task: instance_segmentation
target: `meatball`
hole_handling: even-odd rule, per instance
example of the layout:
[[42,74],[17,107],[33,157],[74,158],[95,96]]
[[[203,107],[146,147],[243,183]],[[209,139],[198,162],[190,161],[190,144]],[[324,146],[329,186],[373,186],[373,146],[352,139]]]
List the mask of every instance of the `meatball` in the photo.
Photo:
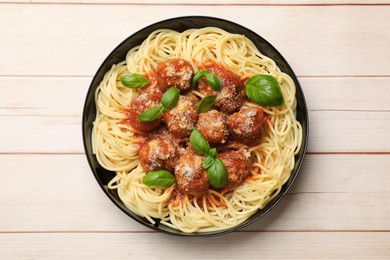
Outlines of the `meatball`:
[[188,90],[191,86],[191,79],[194,72],[192,67],[190,63],[182,59],[175,59],[164,63],[160,63],[157,67],[156,71],[157,77],[158,85],[162,92],[165,92],[168,88],[172,87],[176,87],[182,92]]
[[155,129],[159,126],[162,121],[162,118],[149,122],[143,122],[139,121],[137,117],[148,109],[159,106],[162,93],[159,91],[151,92],[153,91],[146,91],[141,93],[138,97],[133,100],[130,110],[126,112],[128,118],[126,121],[136,130],[143,132],[149,132]]
[[207,112],[199,114],[199,116],[197,124],[197,128],[199,131],[205,138],[208,141],[215,144],[222,144],[226,142],[228,136],[227,119],[226,115],[216,110],[212,110]]
[[228,118],[228,127],[231,135],[233,139],[241,142],[249,146],[255,146],[259,144],[262,138],[268,129],[267,118],[262,109],[258,107],[243,107],[240,111],[233,114]]
[[231,151],[220,153],[218,156],[223,162],[227,171],[228,183],[222,188],[227,189],[231,189],[239,186],[250,173],[251,165],[250,156],[250,152],[245,149],[246,148],[242,148],[236,151]]
[[205,95],[209,95],[212,94],[217,96],[214,106],[224,113],[231,114],[239,110],[245,101],[245,93],[244,84],[240,77],[231,71],[226,69],[222,67],[217,67],[216,69],[210,68],[210,71],[215,74],[221,79],[222,83],[222,91],[215,91],[210,87],[205,79],[200,80],[199,92]]
[[191,94],[185,96],[181,95],[177,104],[174,108],[164,113],[163,119],[167,126],[170,133],[179,138],[189,136],[194,128],[197,120],[198,114],[196,107],[197,101],[196,97]]
[[209,187],[209,183],[206,171],[203,166],[204,157],[198,155],[191,149],[187,149],[185,153],[181,156],[178,163],[175,168],[175,175],[177,184],[180,191],[187,195],[200,196],[207,192]]
[[155,138],[144,144],[140,148],[139,153],[139,157],[141,165],[147,173],[148,172],[163,169],[170,171],[172,171],[179,157],[178,144],[171,139]]

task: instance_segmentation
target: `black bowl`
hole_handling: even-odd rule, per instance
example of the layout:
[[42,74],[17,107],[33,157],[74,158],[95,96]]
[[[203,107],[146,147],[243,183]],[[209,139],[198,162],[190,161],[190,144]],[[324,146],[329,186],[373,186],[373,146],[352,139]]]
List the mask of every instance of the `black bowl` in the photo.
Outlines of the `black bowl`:
[[[306,103],[302,89],[294,72],[282,55],[267,41],[252,31],[238,24],[225,20],[217,18],[200,16],[188,16],[169,19],[151,25],[133,34],[116,47],[109,55],[101,65],[93,79],[87,94],[83,111],[82,124],[84,147],[89,164],[98,183],[109,198],[125,213],[140,223],[152,229],[168,234],[180,236],[213,236],[220,235],[235,231],[247,226],[256,221],[273,209],[289,190],[297,176],[301,167],[306,151],[308,136],[308,113]],[[226,230],[213,232],[199,233],[184,233],[166,226],[157,224],[153,225],[146,219],[135,214],[127,208],[119,198],[116,190],[107,189],[107,185],[116,173],[108,171],[101,167],[92,153],[91,138],[93,123],[96,113],[94,94],[96,89],[102,80],[105,74],[113,65],[125,60],[126,54],[130,49],[142,43],[152,31],[163,28],[175,30],[181,32],[193,28],[200,28],[210,26],[217,27],[232,33],[244,34],[248,38],[254,42],[260,52],[274,60],[281,70],[291,76],[296,85],[297,111],[297,120],[301,123],[303,130],[302,146],[300,152],[295,157],[296,162],[292,173],[288,181],[282,188],[281,192],[271,201],[267,205],[264,209],[260,210],[240,225]]]

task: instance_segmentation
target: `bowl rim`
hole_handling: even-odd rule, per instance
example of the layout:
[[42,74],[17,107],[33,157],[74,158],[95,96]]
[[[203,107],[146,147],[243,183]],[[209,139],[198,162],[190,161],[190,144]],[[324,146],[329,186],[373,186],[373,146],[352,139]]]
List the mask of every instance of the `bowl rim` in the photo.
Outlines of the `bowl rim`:
[[[261,36],[252,30],[240,24],[222,18],[209,16],[197,15],[190,15],[188,16],[181,16],[160,20],[138,30],[127,37],[122,41],[108,54],[99,67],[92,78],[84,101],[82,116],[82,133],[84,153],[86,155],[89,166],[94,176],[100,187],[109,199],[122,211],[136,221],[144,226],[165,234],[182,237],[212,237],[219,236],[234,232],[244,228],[252,224],[262,218],[275,208],[288,192],[293,185],[301,170],[307,151],[309,135],[309,118],[307,105],[304,93],[297,76],[285,58],[274,46]],[[296,90],[300,91],[303,111],[302,116],[302,121],[305,122],[305,126],[301,125],[304,131],[302,136],[301,153],[300,159],[298,163],[294,168],[288,181],[282,186],[286,186],[284,190],[279,193],[277,197],[267,203],[272,205],[265,209],[260,209],[250,217],[252,217],[261,210],[260,214],[252,219],[248,219],[236,226],[223,230],[201,233],[186,233],[179,230],[173,230],[176,232],[171,232],[149,223],[144,222],[134,217],[130,214],[131,210],[122,205],[104,187],[93,164],[88,155],[88,147],[86,135],[86,116],[88,109],[87,101],[89,96],[94,94],[97,87],[93,85],[96,78],[105,65],[118,50],[123,45],[132,38],[140,33],[163,23],[178,21],[182,19],[206,19],[233,25],[254,35],[262,40],[274,53],[280,57],[282,62],[287,66],[291,73],[288,74],[293,80],[296,86]],[[96,114],[96,104],[93,104],[92,109]],[[92,127],[87,130],[92,132]],[[197,28],[204,28],[204,26]]]

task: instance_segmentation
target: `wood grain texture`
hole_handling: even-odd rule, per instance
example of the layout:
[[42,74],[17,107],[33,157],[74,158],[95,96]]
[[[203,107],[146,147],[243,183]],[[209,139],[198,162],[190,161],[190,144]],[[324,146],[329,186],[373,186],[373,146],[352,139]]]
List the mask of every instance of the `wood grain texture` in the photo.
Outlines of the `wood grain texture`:
[[[204,0],[112,0],[0,0],[0,191],[0,259],[205,259],[390,259],[390,210],[389,206],[390,164],[390,69],[390,0],[344,0],[252,0],[217,0],[212,2]],[[152,23],[168,18],[187,15],[205,15],[221,17],[242,24],[267,39],[283,54],[299,77],[308,104],[310,120],[310,134],[308,154],[298,178],[285,198],[264,218],[238,232],[221,237],[205,239],[186,239],[158,234],[134,221],[116,207],[100,189],[89,168],[82,145],[81,118],[84,100],[93,75],[110,51],[132,33]]]
[[[386,153],[390,152],[390,139],[384,137],[390,132],[390,113],[378,112],[344,111],[312,111],[310,114],[310,131],[308,152],[313,153],[351,153],[355,152],[362,153],[366,152],[370,153],[377,152]],[[0,148],[1,153],[83,153],[81,126],[81,116],[71,116],[67,117],[57,116],[0,116],[0,119],[3,125],[0,129],[0,134],[4,139]]]
[[5,77],[0,77],[0,97],[0,116],[48,116],[71,117],[80,117],[89,86],[93,79],[89,77]]
[[[390,40],[390,25],[387,21],[390,14],[390,6],[254,6],[250,8],[243,6],[235,6],[233,12],[230,6],[186,6],[152,5],[148,6],[138,5],[125,6],[111,5],[55,5],[3,4],[0,7],[0,41],[2,45],[0,52],[0,58],[5,66],[0,66],[0,75],[51,75],[92,76],[106,56],[122,41],[131,34],[152,23],[168,18],[189,15],[206,15],[227,18],[253,30],[273,44],[285,57],[298,75],[312,76],[325,75],[389,75],[390,52],[386,51]],[[261,23],[256,19],[248,19],[248,17],[257,17],[261,14]]]
[[104,5],[121,4],[125,4],[152,5],[156,5],[160,4],[169,5],[381,5],[390,3],[388,0],[378,0],[374,1],[364,0],[323,0],[319,1],[311,0],[255,0],[251,1],[247,0],[197,0],[199,1],[191,0],[119,0],[108,1],[106,0],[0,0],[0,3],[23,3],[44,4],[42,3],[51,4],[99,4]]
[[[315,232],[307,233],[266,233],[236,233],[225,236],[205,239],[186,239],[154,233],[140,234],[117,233],[113,234],[100,233],[86,234],[0,234],[0,242],[3,246],[0,250],[0,254],[6,258],[57,259],[81,258],[86,259],[126,259],[130,258],[139,259],[181,259],[189,257],[193,259],[236,259],[241,258],[245,255],[250,255],[265,259],[283,258],[294,259],[302,259],[302,256],[309,259],[321,259],[325,256],[334,259],[345,259],[386,258],[390,257],[388,245],[390,233],[319,233]],[[20,244],[26,245],[22,248],[18,247]]]
[[[84,155],[0,155],[0,189],[3,193],[0,197],[0,232],[91,232],[96,231],[125,232],[148,231],[145,227],[132,220],[115,206],[102,191],[95,180]],[[245,229],[249,231],[269,231],[352,230],[365,230],[390,231],[390,208],[385,206],[390,199],[388,170],[390,166],[390,155],[308,155],[302,170],[292,189],[277,207],[261,220]]]
[[[92,80],[92,77],[0,77],[0,116],[49,116],[80,117],[82,113],[83,105],[89,86]],[[304,77],[298,78],[305,94],[309,111],[355,111],[390,112],[390,77],[318,77],[310,78]]]
[[[84,100],[90,83],[90,78],[77,78],[7,77],[0,77],[0,83],[4,86],[0,90],[1,98],[0,103],[0,117],[4,125],[0,130],[0,134],[5,138],[0,148],[0,152],[11,153],[83,153],[81,129],[81,118]],[[305,92],[309,110],[310,123],[309,152],[390,152],[389,138],[382,138],[390,131],[390,109],[388,91],[390,78],[357,78],[301,78],[302,86]],[[370,86],[375,84],[375,92]],[[20,140],[24,140],[23,144]]]

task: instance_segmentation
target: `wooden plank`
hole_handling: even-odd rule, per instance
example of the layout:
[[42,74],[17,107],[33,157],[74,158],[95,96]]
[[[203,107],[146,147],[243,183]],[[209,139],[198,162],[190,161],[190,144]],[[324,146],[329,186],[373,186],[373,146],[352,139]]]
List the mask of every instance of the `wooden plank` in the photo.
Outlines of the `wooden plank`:
[[112,203],[99,187],[91,171],[84,155],[0,155],[0,179],[4,180],[0,185],[4,190],[5,197],[1,196],[0,202],[1,212],[7,212],[7,214],[1,214],[0,231],[13,231],[17,230],[28,231],[79,231],[108,230],[148,230],[139,224],[133,221]]
[[[310,119],[310,131],[308,152],[314,153],[353,152],[390,152],[390,138],[385,138],[390,131],[390,113],[386,112],[342,111],[311,111],[309,115]],[[0,148],[0,153],[79,153],[83,152],[81,127],[81,116],[72,117],[52,116],[0,116],[1,123],[0,134],[3,138]]]
[[0,148],[1,152],[21,153],[25,152],[30,153],[53,153],[66,151],[68,153],[79,153],[83,151],[82,140],[81,117],[75,117],[71,116],[67,117],[55,116],[1,116],[0,118],[2,127],[0,129],[0,136],[2,136],[3,142]]
[[[62,232],[125,231],[134,232],[150,230],[131,219],[114,205],[100,189],[91,172],[84,155],[0,155],[0,189],[2,193],[0,200],[0,232]],[[390,166],[390,155],[308,155],[301,172],[292,189],[279,205],[263,218],[244,230],[251,231],[266,231],[355,230],[390,230],[390,208],[386,206],[390,198],[388,187],[390,181],[388,173]]]
[[[227,18],[250,28],[268,40],[283,53],[298,75],[389,75],[390,54],[387,50],[390,41],[388,17],[390,16],[390,6],[254,6],[250,8],[246,6],[235,6],[233,13],[230,6],[208,6],[182,5],[178,6],[162,5],[83,5],[42,5],[20,4],[1,4],[0,9],[0,40],[2,44],[0,51],[0,58],[5,66],[0,66],[0,75],[76,75],[91,76],[111,50],[132,33],[152,23],[168,18],[196,14]],[[76,24],[72,21],[83,21]],[[286,26],[286,23],[294,26]],[[259,13],[261,18],[259,23]]]
[[[40,116],[44,115],[51,116],[80,116],[82,112],[83,104],[91,81],[91,77],[80,77],[76,78],[64,77],[0,77],[0,97],[0,115],[23,116]],[[390,77],[374,77],[330,78],[324,77],[316,78],[309,78],[303,77],[299,79],[305,94],[309,110],[341,110],[390,111],[389,96]]]
[[0,77],[0,97],[0,115],[9,116],[67,116],[80,117],[87,92],[92,79],[88,77],[73,78],[68,77]]
[[5,259],[124,259],[130,258],[139,259],[242,259],[250,258],[273,259],[321,259],[325,258],[340,259],[368,259],[381,258],[385,259],[390,257],[390,251],[388,245],[390,241],[390,233],[351,233],[280,233],[266,232],[264,233],[236,233],[220,237],[196,240],[196,247],[193,239],[186,239],[154,233],[146,234],[133,234],[123,233],[103,234],[99,233],[83,234],[0,234],[1,247],[0,252]]
[[390,77],[345,77],[325,78],[321,77],[317,78],[306,78],[304,77],[299,79],[305,95],[307,104],[309,110],[352,110],[361,111],[365,110],[370,111],[390,111],[390,94],[389,96]]
[[311,0],[255,0],[251,1],[247,0],[214,0],[211,2],[207,0],[200,0],[196,1],[192,0],[169,0],[165,1],[159,0],[116,0],[107,2],[107,0],[0,0],[0,3],[4,2],[5,3],[36,3],[40,4],[45,3],[70,4],[75,4],[79,3],[88,4],[134,4],[140,4],[145,5],[158,4],[175,5],[179,4],[184,5],[342,5],[340,4],[347,5],[361,4],[370,5],[386,4],[390,3],[388,0],[378,0],[374,1],[364,0],[323,0],[319,1]]
[[299,176],[290,193],[294,194],[303,193],[373,193],[385,193],[389,191],[388,187],[390,179],[387,168],[390,169],[390,154],[357,154],[353,155],[349,154],[307,154]]
[[390,130],[390,113],[376,112],[342,111],[324,112],[311,111],[309,116],[310,118],[310,131],[308,152],[313,152],[390,152],[390,139],[386,137]]

